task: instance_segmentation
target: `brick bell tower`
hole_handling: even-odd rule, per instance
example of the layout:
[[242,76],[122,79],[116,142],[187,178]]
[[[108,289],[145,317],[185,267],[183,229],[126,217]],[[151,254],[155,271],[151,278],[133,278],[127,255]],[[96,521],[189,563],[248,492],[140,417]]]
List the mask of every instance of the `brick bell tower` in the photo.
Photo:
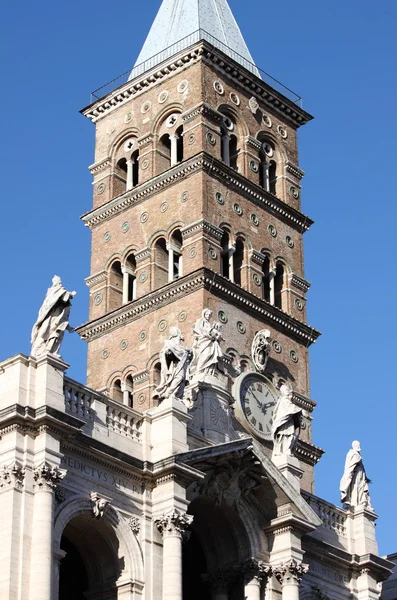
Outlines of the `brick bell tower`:
[[313,222],[301,212],[301,180],[304,174],[298,164],[297,130],[313,118],[300,107],[300,99],[256,67],[226,0],[184,0],[175,11],[176,0],[164,0],[128,81],[93,102],[81,112],[96,125],[95,163],[89,168],[94,178],[93,209],[82,217],[92,234],[91,272],[86,282],[90,290],[89,322],[78,329],[88,344],[87,385],[143,412],[157,404],[152,396],[159,379],[159,354],[170,327],[176,324],[184,333],[186,346],[193,346],[192,326],[206,307],[211,308],[214,318],[222,323],[223,349],[241,371],[252,371],[251,344],[257,330],[270,329],[272,348],[266,374],[277,388],[283,381],[293,385],[293,401],[303,409],[302,430],[297,452],[303,474],[302,487],[312,492],[313,467],[323,452],[311,443],[311,414],[316,404],[310,397],[308,349],[320,334],[306,322],[306,293],[310,286],[304,277],[303,236]]

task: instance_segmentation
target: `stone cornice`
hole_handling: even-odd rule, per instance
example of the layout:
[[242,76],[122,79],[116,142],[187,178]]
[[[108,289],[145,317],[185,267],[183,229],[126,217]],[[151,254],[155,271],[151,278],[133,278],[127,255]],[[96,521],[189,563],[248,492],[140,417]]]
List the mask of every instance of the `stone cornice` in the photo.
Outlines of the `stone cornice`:
[[252,147],[259,152],[261,149],[262,143],[258,140],[255,138],[251,136],[248,136],[244,139],[246,139],[247,146],[251,146]]
[[185,112],[182,116],[183,123],[187,123],[202,115],[212,121],[216,123],[221,124],[224,119],[224,115],[216,110],[208,104],[203,102],[198,104]]
[[299,180],[300,180],[304,177],[305,173],[304,171],[299,168],[299,167],[288,161],[285,168],[287,172],[294,176]]
[[103,270],[86,278],[85,281],[86,285],[90,288],[99,283],[106,281],[107,277],[107,272]]
[[293,273],[290,280],[291,285],[292,285],[301,291],[305,293],[310,289],[311,285],[312,284],[297,275],[298,274]]
[[138,145],[140,149],[141,149],[153,141],[153,136],[150,132],[150,134],[147,134],[138,139]]
[[293,394],[292,399],[295,404],[300,407],[307,411],[312,412],[317,405],[317,403],[313,400],[294,391]]
[[262,266],[264,262],[266,257],[262,253],[255,250],[251,250],[250,253],[251,261],[261,266]]
[[199,233],[203,233],[214,238],[218,243],[221,239],[223,234],[223,230],[213,225],[207,221],[203,219],[195,222],[181,229],[181,233],[184,240],[195,235]]
[[127,304],[97,319],[80,326],[76,330],[83,339],[90,341],[99,337],[138,318],[189,294],[203,288],[241,309],[246,313],[270,325],[294,339],[307,347],[318,339],[320,333],[307,325],[260,299],[216,273],[206,268],[202,268],[179,279],[137,300]]
[[89,168],[90,173],[94,176],[95,175],[100,172],[108,168],[110,168],[111,164],[110,158],[107,158],[97,163],[92,164]]
[[206,152],[202,152],[159,175],[119,197],[113,199],[101,206],[88,212],[81,217],[86,226],[92,228],[126,210],[131,207],[139,204],[149,197],[173,185],[191,174],[204,170],[208,175],[212,176],[225,185],[233,189],[265,210],[281,219],[289,225],[300,232],[307,231],[313,222],[310,218],[267,192],[227,166],[221,161],[210,156]]
[[141,250],[136,252],[135,255],[135,259],[137,264],[151,257],[151,252],[150,248],[145,248]]
[[295,452],[298,459],[307,464],[314,466],[318,463],[325,451],[322,449],[314,445],[299,439]]
[[112,111],[119,106],[128,102],[134,97],[148,90],[170,75],[184,69],[190,64],[202,59],[208,64],[212,65],[239,88],[242,88],[251,94],[255,91],[256,98],[289,120],[293,126],[298,127],[311,120],[312,116],[286,97],[222,52],[203,39],[177,54],[131,81],[127,82],[105,96],[81,110],[82,114],[94,122]]

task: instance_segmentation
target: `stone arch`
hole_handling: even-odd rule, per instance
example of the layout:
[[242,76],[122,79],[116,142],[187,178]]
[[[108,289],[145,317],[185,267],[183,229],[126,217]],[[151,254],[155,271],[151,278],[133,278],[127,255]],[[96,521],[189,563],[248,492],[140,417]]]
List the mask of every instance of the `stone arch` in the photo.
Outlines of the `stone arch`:
[[249,128],[241,112],[237,110],[234,106],[225,103],[221,103],[217,108],[217,111],[224,115],[229,116],[234,120],[238,130],[239,136],[245,137],[249,135]]
[[[90,499],[74,495],[68,502],[60,505],[55,515],[54,527],[53,548],[55,556],[61,556],[63,552],[61,546],[62,536],[66,537],[80,555],[86,569],[89,588],[95,591],[109,589],[115,592],[114,598],[117,599],[117,588],[123,586],[129,586],[135,597],[141,597],[144,583],[143,554],[137,539],[132,532],[125,517],[120,514],[114,507],[109,506],[101,519],[94,519],[92,511],[92,504]],[[114,596],[105,596],[110,599]]]
[[135,127],[129,127],[121,132],[118,136],[109,143],[108,150],[108,155],[111,157],[112,165],[117,154],[124,143],[129,137],[133,137],[138,139],[141,135],[139,130]]
[[151,134],[156,135],[160,126],[166,118],[175,112],[181,114],[182,114],[184,110],[184,106],[180,103],[174,102],[175,103],[168,104],[160,111],[157,114],[152,121]]

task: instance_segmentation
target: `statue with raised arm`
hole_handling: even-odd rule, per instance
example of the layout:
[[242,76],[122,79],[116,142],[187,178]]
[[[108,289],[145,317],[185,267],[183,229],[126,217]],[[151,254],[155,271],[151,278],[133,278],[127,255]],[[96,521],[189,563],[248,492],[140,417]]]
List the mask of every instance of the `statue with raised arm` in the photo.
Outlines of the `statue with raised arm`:
[[340,482],[341,500],[346,506],[354,507],[363,506],[373,510],[370,499],[368,485],[370,481],[367,477],[363,463],[361,452],[361,447],[359,441],[352,441],[352,449],[348,452],[346,457],[344,473]]
[[74,331],[69,325],[69,319],[71,307],[71,301],[77,293],[75,291],[69,292],[64,288],[60,277],[54,276],[52,280],[52,286],[48,289],[43,303],[39,311],[37,320],[33,327],[31,337],[31,355],[37,357],[49,353],[59,356],[59,351],[61,346],[65,331]]
[[272,433],[274,443],[273,452],[273,456],[280,455],[292,456],[300,434],[302,410],[292,402],[292,390],[286,384],[282,384],[280,388],[280,395],[275,407],[273,414]]
[[265,330],[258,331],[255,336],[252,343],[251,352],[252,359],[255,367],[258,372],[263,374],[265,372],[271,348],[271,332],[267,329],[263,329]]
[[193,354],[192,350],[185,348],[183,344],[184,337],[181,331],[178,327],[171,327],[169,331],[169,339],[165,340],[163,349],[160,352],[161,374],[160,383],[153,393],[153,397],[162,400],[172,397],[182,399],[187,381],[189,377],[189,369]]
[[213,312],[209,308],[202,310],[202,316],[198,319],[193,327],[193,332],[195,340],[194,349],[195,355],[197,360],[196,365],[195,374],[199,373],[213,375],[218,364],[219,359],[223,354],[220,344],[223,340],[221,332],[221,324],[218,322],[212,325],[210,321]]

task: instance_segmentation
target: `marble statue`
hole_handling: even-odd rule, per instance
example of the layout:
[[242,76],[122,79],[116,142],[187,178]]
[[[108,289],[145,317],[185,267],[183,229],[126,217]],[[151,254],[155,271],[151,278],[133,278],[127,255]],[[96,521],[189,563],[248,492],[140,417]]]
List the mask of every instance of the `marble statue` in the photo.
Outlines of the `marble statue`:
[[292,390],[286,384],[282,384],[280,388],[280,395],[275,407],[273,414],[272,433],[274,443],[273,452],[273,456],[280,455],[284,455],[291,456],[297,444],[300,432],[301,422],[302,410],[292,402]]
[[189,369],[193,356],[192,350],[185,348],[183,344],[184,337],[180,329],[174,326],[170,328],[169,335],[169,339],[165,340],[163,349],[160,351],[161,377],[160,383],[154,392],[153,397],[162,400],[172,397],[182,399],[186,383],[189,377]]
[[252,343],[251,352],[252,359],[255,367],[258,372],[264,374],[267,364],[271,348],[271,334],[268,329],[264,329],[256,333],[256,334]]
[[60,277],[54,276],[52,280],[52,286],[48,289],[43,303],[39,311],[37,320],[33,327],[31,337],[31,345],[32,343],[31,355],[37,357],[46,353],[51,353],[59,356],[59,351],[61,346],[65,331],[74,331],[69,325],[69,318],[71,307],[71,301],[77,293],[75,291],[69,292],[64,288]]
[[372,509],[369,493],[369,489],[368,485],[370,481],[367,477],[363,463],[361,452],[361,447],[359,441],[352,441],[352,447],[346,457],[344,473],[340,482],[341,500],[345,505],[353,507],[363,506]]
[[201,318],[198,319],[193,327],[193,332],[195,340],[194,351],[197,362],[195,372],[197,375],[199,373],[213,375],[218,364],[219,358],[223,356],[220,344],[223,340],[221,332],[221,324],[217,322],[211,325],[210,320],[212,315],[212,311],[208,309],[203,309]]

